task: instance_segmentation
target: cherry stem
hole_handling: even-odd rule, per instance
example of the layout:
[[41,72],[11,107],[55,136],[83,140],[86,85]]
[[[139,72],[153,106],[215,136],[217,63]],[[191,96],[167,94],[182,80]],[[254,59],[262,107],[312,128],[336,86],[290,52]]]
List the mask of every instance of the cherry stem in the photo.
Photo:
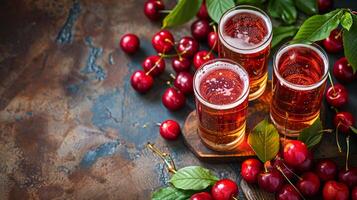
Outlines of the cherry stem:
[[174,74],[170,73],[170,77],[175,80],[176,78],[176,76]]
[[347,150],[346,153],[346,159],[345,168],[347,172],[349,169],[349,158],[350,144],[350,139],[349,141],[350,137],[351,136],[347,136],[346,139]]
[[164,162],[167,167],[169,172],[175,174],[177,172],[176,169],[174,162],[171,156],[168,154],[161,151],[152,144],[149,142],[148,141],[147,147],[160,157]]
[[332,86],[332,90],[333,88],[334,95],[336,95],[336,93],[333,81],[331,76],[329,72],[328,71],[328,75],[330,83]]
[[341,154],[342,150],[341,147],[339,143],[338,134],[338,132],[339,134],[338,129],[340,125],[340,124],[339,122],[336,128],[335,134],[336,138],[336,142],[338,149],[338,150]]
[[216,23],[213,21],[209,23],[210,26],[214,26]]
[[160,10],[159,13],[163,13],[166,14],[171,12],[173,10]]
[[300,180],[302,180],[302,178],[293,171],[288,168],[290,167],[286,167],[288,166],[283,162],[282,163],[286,169],[294,175]]
[[302,199],[306,200],[305,199],[304,197],[301,193],[294,185],[284,173],[280,167],[278,166],[276,167],[278,170],[284,177],[289,183],[298,193],[302,198]]
[[146,75],[149,75],[158,65],[161,61],[162,59],[161,55],[160,58],[160,59],[156,61],[154,66],[147,72],[146,71]]
[[174,43],[170,40],[166,38],[165,41],[165,42],[169,43],[173,46],[176,53],[175,56],[177,55],[181,61],[181,55],[178,51]]
[[232,196],[233,200],[239,200],[239,198],[233,197]]
[[343,29],[341,29],[341,31],[340,29],[338,33],[335,37],[335,39],[339,39],[337,38],[342,37],[341,34],[342,36]]
[[332,133],[333,131],[333,129],[326,129],[318,131],[318,133],[326,133],[324,132],[328,133]]
[[157,126],[161,126],[161,123],[156,123]]
[[264,170],[266,174],[268,171],[267,166],[268,161],[264,163]]

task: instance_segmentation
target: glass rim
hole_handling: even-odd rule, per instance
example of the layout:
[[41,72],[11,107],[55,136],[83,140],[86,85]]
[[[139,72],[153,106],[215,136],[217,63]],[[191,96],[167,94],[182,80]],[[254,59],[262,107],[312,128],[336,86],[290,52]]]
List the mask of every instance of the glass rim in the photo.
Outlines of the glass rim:
[[[249,76],[246,70],[239,64],[232,60],[224,58],[216,58],[214,59],[209,61],[205,63],[197,70],[196,71],[193,78],[193,87],[195,96],[201,103],[210,108],[211,108],[219,110],[225,110],[234,108],[238,106],[243,102],[245,98],[248,98],[249,90],[250,89],[249,82]],[[234,102],[227,104],[220,105],[211,103],[209,102],[200,94],[199,89],[199,83],[198,77],[206,67],[217,62],[219,62],[228,63],[236,67],[237,67],[243,72],[247,79],[247,83],[245,85],[244,83],[243,91],[240,95]]]
[[[328,73],[329,63],[328,57],[326,53],[318,44],[314,43],[310,44],[302,43],[296,43],[290,44],[290,42],[288,42],[281,46],[275,54],[273,60],[273,72],[279,80],[279,81],[283,83],[287,86],[296,90],[303,90],[303,91],[315,89],[323,84],[324,82],[327,78]],[[324,72],[321,78],[316,83],[308,85],[295,84],[283,78],[279,72],[278,67],[278,63],[280,58],[282,54],[286,52],[285,49],[288,48],[294,47],[295,46],[301,46],[305,47],[310,48],[318,54],[320,55],[324,63]]]
[[[258,49],[258,50],[253,52],[253,53],[258,52],[259,49],[260,51],[260,48],[264,49],[266,45],[267,45],[271,42],[273,34],[272,27],[273,29],[271,20],[269,16],[266,12],[259,8],[254,6],[248,5],[239,5],[234,7],[233,7],[224,12],[220,19],[218,23],[218,32],[219,38],[221,38],[223,42],[229,46],[230,47],[237,50],[244,51],[250,51]],[[268,24],[267,25],[270,31],[269,32],[269,36],[265,38],[264,42],[263,42],[259,45],[255,47],[249,48],[241,48],[234,46],[225,40],[222,32],[220,27],[223,22],[222,21],[225,16],[232,11],[237,10],[237,9],[241,9],[254,10],[264,15],[268,22]]]

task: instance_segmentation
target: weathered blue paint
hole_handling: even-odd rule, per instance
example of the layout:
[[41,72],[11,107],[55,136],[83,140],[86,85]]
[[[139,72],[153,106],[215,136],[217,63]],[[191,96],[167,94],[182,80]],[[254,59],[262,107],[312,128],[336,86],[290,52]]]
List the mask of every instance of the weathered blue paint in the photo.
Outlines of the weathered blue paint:
[[76,83],[77,84],[70,84],[66,86],[66,90],[69,94],[73,95],[79,92],[80,88],[80,85]]
[[82,159],[80,163],[80,167],[89,168],[96,162],[98,158],[105,156],[109,156],[114,154],[116,152],[119,142],[117,139],[116,141],[103,144],[99,146],[95,149],[87,152],[86,153]]
[[98,80],[104,80],[106,77],[106,73],[103,68],[103,67],[99,65],[96,63],[98,58],[100,58],[103,54],[103,49],[99,47],[96,47],[94,46],[92,37],[86,37],[85,40],[86,45],[89,47],[89,51],[86,63],[86,66],[80,71],[83,73],[88,75],[92,75],[96,76],[94,78]]
[[81,9],[80,4],[78,0],[73,1],[73,5],[70,10],[67,18],[66,21],[61,29],[58,34],[56,38],[56,42],[60,44],[69,44],[72,42],[73,38],[73,29],[74,25],[80,14]]

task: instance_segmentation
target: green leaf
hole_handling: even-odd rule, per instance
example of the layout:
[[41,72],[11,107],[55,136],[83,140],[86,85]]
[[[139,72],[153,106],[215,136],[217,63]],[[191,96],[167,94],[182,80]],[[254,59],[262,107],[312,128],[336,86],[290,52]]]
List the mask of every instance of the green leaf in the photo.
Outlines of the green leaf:
[[235,4],[233,0],[206,0],[206,5],[209,16],[217,23],[218,23],[221,17],[224,13],[226,11],[231,8],[235,6]]
[[249,135],[248,138],[248,142],[260,160],[265,163],[265,162],[270,160],[274,158],[278,152],[280,147],[279,134],[274,125],[269,123],[267,120],[263,120],[258,124],[256,126]]
[[356,15],[352,15],[353,21],[353,23],[349,31],[345,30],[343,32],[343,38],[344,52],[347,59],[349,63],[352,67],[354,74],[357,70],[357,17]]
[[356,128],[352,126],[349,128],[351,129],[353,133],[357,134],[357,128]]
[[211,171],[202,167],[198,166],[190,166],[179,169],[174,175],[173,175],[169,182],[173,184],[175,188],[186,190],[202,190],[215,183],[218,179],[217,177],[213,175]]
[[350,12],[345,12],[343,16],[342,16],[340,20],[341,20],[341,24],[343,28],[344,27],[347,30],[349,31],[353,23],[353,21],[352,16]]
[[312,125],[306,128],[299,134],[298,139],[306,144],[308,148],[311,148],[320,142],[322,138],[323,134],[323,129],[321,121],[319,117]]
[[265,0],[237,0],[236,3],[239,4],[251,4],[256,5],[257,4],[261,4],[265,2]]
[[166,188],[161,188],[156,191],[152,194],[152,200],[185,200],[189,198],[195,192],[191,191],[188,191],[177,189],[173,187],[164,187]]
[[315,15],[311,17],[310,17],[305,21],[304,22],[297,33],[294,38],[294,40],[300,41],[304,41],[313,42],[321,40],[327,38],[332,30],[336,28],[339,24],[341,15],[343,14],[343,10],[339,9],[330,12],[323,15]]
[[271,16],[275,18],[279,18],[283,20],[286,24],[291,24],[295,22],[297,17],[297,11],[294,4],[293,0],[270,0],[268,6],[268,12]]
[[272,49],[273,48],[277,45],[283,40],[287,38],[292,37],[295,35],[298,30],[298,27],[294,26],[280,26],[278,27],[274,27],[273,30]]
[[185,23],[194,17],[198,11],[202,3],[202,0],[179,0],[177,4],[173,9],[164,19],[162,28],[164,28],[176,26],[181,25]]
[[308,15],[312,15],[317,13],[317,5],[316,0],[295,0],[295,4],[298,9],[302,11]]

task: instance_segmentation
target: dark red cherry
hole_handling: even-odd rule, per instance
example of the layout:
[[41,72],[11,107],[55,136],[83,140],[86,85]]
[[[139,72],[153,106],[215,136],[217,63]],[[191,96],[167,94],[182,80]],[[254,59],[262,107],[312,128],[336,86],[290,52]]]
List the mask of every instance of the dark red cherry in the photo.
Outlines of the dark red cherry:
[[347,83],[352,82],[356,77],[356,72],[354,75],[352,67],[348,62],[346,58],[347,57],[342,57],[335,62],[333,69],[333,74],[335,77],[337,79],[342,82]]
[[218,37],[217,32],[212,31],[212,33],[211,31],[208,35],[208,44],[212,50],[213,49],[216,52],[218,52]]
[[159,75],[165,71],[165,63],[164,59],[163,59],[159,56],[153,55],[155,56],[150,56],[146,58],[142,64],[142,66],[145,72],[150,72],[148,73],[152,76],[156,76]]
[[323,45],[325,48],[327,52],[332,53],[337,53],[342,51],[343,49],[342,32],[342,31],[338,29],[334,29],[336,30],[331,31],[330,36],[323,40]]
[[181,108],[185,105],[185,101],[186,101],[184,94],[180,91],[174,88],[167,88],[162,97],[162,102],[165,107],[170,110],[173,111],[177,110]]
[[284,175],[285,175],[290,179],[292,179],[294,175],[293,171],[294,171],[293,169],[287,166],[284,162],[284,160],[279,157],[277,157],[273,162],[273,167],[277,169],[279,168],[283,171]]
[[351,192],[351,194],[352,200],[357,200],[357,186],[353,187],[353,188]]
[[130,80],[131,80],[131,84],[134,89],[139,92],[144,93],[151,89],[153,85],[153,78],[145,73],[144,71],[140,70],[138,70],[133,73]]
[[181,38],[179,42],[177,47],[178,53],[179,53],[184,57],[191,57],[195,55],[195,54],[199,49],[199,43],[193,38],[189,36],[184,36],[186,37]]
[[348,187],[344,183],[340,183],[336,181],[332,180],[327,182],[326,182],[324,186],[322,191],[323,197],[324,200],[348,200],[349,198],[349,191]]
[[231,200],[238,195],[238,188],[237,184],[233,181],[229,179],[221,179],[214,184],[211,190],[211,194],[214,200]]
[[286,184],[280,189],[278,193],[276,193],[276,200],[301,200],[301,198],[299,194],[292,185],[288,184]]
[[160,19],[162,15],[161,15],[160,11],[165,9],[164,3],[160,0],[149,0],[145,2],[144,7],[144,13],[149,20],[155,21]]
[[335,84],[333,88],[332,85],[327,89],[326,94],[326,100],[328,103],[328,104],[337,108],[341,107],[347,104],[348,100],[348,94],[347,90],[343,85],[339,84]]
[[339,171],[338,176],[338,181],[344,183],[350,187],[353,187],[357,185],[357,168],[354,167],[347,170],[343,170]]
[[160,134],[164,139],[169,140],[175,140],[179,137],[181,130],[180,132],[180,127],[178,123],[176,121],[172,120],[166,120],[160,124]]
[[180,72],[176,77],[174,82],[174,86],[185,94],[191,94],[193,91],[193,76],[188,72]]
[[136,52],[139,49],[140,45],[140,41],[138,37],[134,34],[129,33],[122,36],[120,42],[120,46],[124,52],[131,54]]
[[312,154],[310,150],[308,153],[307,159],[306,157],[305,161],[301,164],[296,166],[293,168],[300,172],[304,172],[309,171],[312,169],[313,165],[313,152]]
[[191,26],[191,33],[194,38],[200,41],[202,41],[206,40],[208,35],[211,30],[211,28],[209,24],[208,20],[201,19],[197,19]]
[[322,181],[326,181],[335,179],[335,178],[337,174],[337,167],[336,163],[328,159],[322,159],[324,160],[320,160],[315,166],[315,171],[316,173]]
[[317,3],[318,9],[320,13],[324,13],[332,9],[333,4],[333,0],[317,0]]
[[308,150],[305,144],[302,142],[298,140],[291,140],[285,144],[283,151],[283,157],[285,161],[285,163],[292,167],[297,166],[303,163],[307,157],[308,153]]
[[284,180],[284,179],[280,172],[275,169],[271,169],[273,170],[266,172],[262,172],[258,174],[257,179],[258,184],[260,188],[268,192],[272,192],[271,193],[279,191],[283,184]]
[[214,55],[211,53],[207,51],[203,50],[198,52],[197,52],[194,57],[193,62],[194,66],[196,70],[198,69],[204,64],[209,61],[214,59]]
[[174,57],[172,60],[172,66],[176,73],[182,72],[185,71],[189,71],[190,69],[191,62],[188,58],[182,57]]
[[164,53],[168,52],[173,48],[174,44],[174,38],[172,34],[167,30],[161,30],[152,37],[152,44],[155,50],[159,53]]
[[348,112],[342,111],[344,112],[339,112],[335,114],[333,121],[336,128],[338,127],[338,131],[346,134],[349,133],[351,125],[352,127],[353,125],[355,120],[352,114]]
[[241,166],[241,175],[244,180],[248,183],[252,184],[257,182],[257,178],[258,174],[262,171],[263,167],[263,165],[258,159],[252,158],[244,161]]
[[196,15],[199,19],[204,19],[209,20],[209,16],[207,10],[205,0],[202,2],[202,4],[199,10]]
[[197,193],[195,194],[190,197],[190,200],[213,200],[213,199],[210,193],[206,192],[199,192],[201,193]]
[[303,196],[310,197],[314,196],[317,194],[318,194],[320,187],[320,180],[318,176],[315,173],[311,172],[307,172],[302,175],[300,180],[296,183],[296,186],[298,189],[303,195]]

